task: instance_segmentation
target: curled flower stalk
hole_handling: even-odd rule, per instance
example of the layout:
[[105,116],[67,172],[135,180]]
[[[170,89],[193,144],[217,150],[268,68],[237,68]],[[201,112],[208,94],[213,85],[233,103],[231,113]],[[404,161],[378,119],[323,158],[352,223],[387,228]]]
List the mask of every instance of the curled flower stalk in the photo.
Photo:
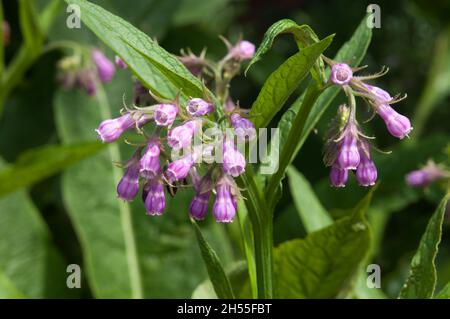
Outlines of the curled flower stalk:
[[402,139],[408,136],[412,129],[410,121],[407,117],[395,111],[392,105],[404,99],[404,97],[393,98],[388,92],[378,87],[371,85],[365,82],[379,77],[387,73],[387,68],[377,74],[368,76],[357,76],[353,74],[363,68],[352,68],[347,64],[324,58],[331,68],[328,83],[339,87],[345,92],[348,99],[348,105],[341,105],[329,131],[324,152],[324,163],[331,167],[330,176],[330,184],[334,187],[345,187],[350,170],[355,172],[357,182],[364,187],[375,185],[378,175],[376,166],[372,159],[370,138],[365,135],[357,120],[356,114],[357,112],[356,97],[361,97],[384,122],[389,133],[396,138]]

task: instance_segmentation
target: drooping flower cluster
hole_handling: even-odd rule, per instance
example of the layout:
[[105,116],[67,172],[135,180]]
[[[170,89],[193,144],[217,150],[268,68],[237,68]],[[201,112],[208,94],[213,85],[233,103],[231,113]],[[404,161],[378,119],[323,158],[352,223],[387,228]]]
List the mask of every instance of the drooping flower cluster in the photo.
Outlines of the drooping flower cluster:
[[[234,179],[245,171],[246,161],[244,154],[239,150],[239,146],[256,138],[256,131],[251,121],[245,117],[245,112],[228,99],[223,103],[213,100],[208,96],[192,97],[182,101],[180,97],[170,101],[158,98],[144,88],[140,82],[136,82],[135,103],[139,103],[140,107],[125,109],[120,117],[103,121],[96,130],[100,140],[104,142],[112,142],[117,140],[127,131],[134,131],[145,140],[141,143],[133,143],[137,148],[130,160],[123,165],[125,172],[117,187],[118,197],[129,202],[136,198],[142,184],[142,199],[148,215],[162,215],[166,206],[166,188],[171,196],[176,189],[192,186],[195,194],[189,206],[189,213],[192,218],[199,220],[204,219],[208,211],[210,199],[215,196],[212,208],[213,215],[217,222],[230,222],[235,218],[240,191]],[[228,53],[221,63],[225,69],[228,63],[236,64],[252,57],[255,49],[247,41],[241,41],[235,46],[230,47]],[[192,54],[181,58],[190,70],[194,59],[199,68],[191,71],[198,75],[211,64],[204,61],[204,56],[196,57]],[[156,102],[149,106],[142,106],[144,96]],[[116,58],[116,65],[126,64]]]
[[356,102],[355,97],[361,97],[369,104],[373,111],[383,119],[390,134],[400,139],[408,136],[412,129],[410,121],[407,117],[398,113],[391,105],[398,102],[404,98],[394,98],[387,92],[380,88],[366,83],[366,81],[377,78],[388,72],[386,68],[377,74],[368,76],[354,76],[354,72],[358,72],[361,68],[355,69],[344,63],[339,63],[326,59],[331,68],[329,84],[340,86],[348,97],[349,105],[343,105],[339,108],[338,115],[328,137],[325,150],[324,162],[327,166],[331,166],[330,177],[330,184],[335,187],[345,187],[350,170],[356,171],[356,179],[361,186],[371,186],[375,184],[377,179],[377,169],[371,157],[369,138],[362,131],[356,119]]
[[[98,49],[92,49],[87,59],[85,55],[77,53],[62,59],[58,62],[58,67],[60,71],[59,80],[62,85],[65,89],[81,88],[85,90],[88,95],[92,96],[96,94],[99,82],[106,83],[111,81],[116,71],[114,63],[106,57],[104,53]],[[116,55],[115,63],[121,68],[126,68],[126,64],[118,57]]]
[[407,184],[412,187],[425,187],[436,181],[447,178],[450,178],[450,172],[444,169],[441,165],[437,165],[433,160],[429,160],[426,165],[417,170],[415,170],[407,174],[405,178]]

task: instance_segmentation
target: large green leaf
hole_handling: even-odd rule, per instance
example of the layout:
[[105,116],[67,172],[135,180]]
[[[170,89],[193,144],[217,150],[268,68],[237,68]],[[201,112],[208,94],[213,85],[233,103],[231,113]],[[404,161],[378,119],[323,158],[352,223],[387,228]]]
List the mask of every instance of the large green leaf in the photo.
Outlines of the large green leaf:
[[[192,195],[189,191],[180,190],[175,198],[167,200],[167,206],[165,216],[153,217],[145,215],[145,210],[139,198],[130,205],[119,200],[116,195],[116,185],[123,172],[112,163],[125,159],[119,149],[119,143],[114,143],[92,157],[72,167],[64,173],[62,180],[62,189],[63,199],[82,247],[87,277],[95,297],[104,298],[177,297],[188,297],[196,285],[206,277],[194,234],[188,220],[188,206]],[[132,85],[125,73],[118,73],[113,82],[108,85],[106,93],[100,87],[96,98],[90,98],[82,92],[57,92],[54,103],[57,127],[60,137],[65,144],[96,139],[94,130],[103,119],[118,115],[124,90],[127,97]],[[229,251],[226,247],[227,241],[218,225],[203,227],[205,235],[226,263],[229,259]],[[128,154],[132,147],[127,146]]]
[[419,246],[411,262],[411,266],[410,271],[405,283],[400,292],[399,298],[407,298],[411,299],[418,298],[432,298],[435,289],[437,277],[435,263],[436,256],[438,252],[438,247],[441,240],[442,231],[442,227],[445,211],[449,196],[447,195],[442,201],[432,216],[420,241]]
[[217,254],[204,237],[200,229],[194,220],[191,221],[194,227],[197,238],[198,244],[205,264],[207,269],[210,280],[213,286],[215,292],[218,297],[222,299],[234,299],[235,297],[232,289],[231,284],[219,258]]
[[[333,86],[328,88],[324,91],[314,80],[303,95],[298,98],[283,116],[278,125],[280,132],[280,141],[279,145],[280,153],[280,161],[278,170],[271,177],[267,189],[268,193],[271,194],[271,205],[277,198],[278,194],[277,190],[288,166],[295,157],[311,132],[325,111],[337,95],[340,89]],[[337,61],[347,61],[353,66],[357,66],[363,58],[370,42],[372,33],[370,28],[367,27],[365,18],[363,19],[350,40],[341,47],[334,59]]]
[[22,187],[26,187],[31,185],[62,170],[67,167],[85,158],[94,154],[104,146],[98,142],[89,142],[70,145],[48,145],[28,151],[19,157],[15,163],[6,167],[0,171],[0,197],[12,192]]
[[296,239],[283,243],[275,249],[275,268],[276,296],[280,298],[330,298],[338,296],[342,291],[348,289],[352,280],[357,274],[359,266],[365,257],[370,245],[370,231],[369,226],[364,216],[370,203],[372,192],[369,192],[367,196],[361,201],[350,216],[341,219],[327,227],[311,233],[305,239]]
[[66,288],[66,270],[62,259],[53,244],[48,228],[25,191],[18,191],[7,196],[0,198],[0,232],[1,236],[0,245],[0,296],[7,298],[18,298],[22,297],[33,298],[62,298],[72,296],[77,292]]
[[178,59],[166,51],[148,36],[121,18],[105,10],[100,7],[85,0],[66,0],[67,3],[78,5],[81,10],[81,19],[97,36],[120,56],[129,66],[132,71],[146,86],[150,88],[156,93],[167,98],[174,98],[181,89],[183,95],[190,96],[203,96],[202,83],[188,71]]
[[315,231],[330,225],[333,221],[316,196],[311,186],[304,176],[292,166],[290,166],[287,171],[289,179],[289,184],[294,203],[305,228],[308,233]]
[[321,41],[313,44],[307,47],[289,58],[276,70],[267,78],[256,100],[253,104],[251,109],[250,116],[254,116],[254,123],[257,128],[262,127],[266,127],[274,116],[282,107],[286,101],[307,75],[324,50],[328,47],[334,36],[329,36]]
[[[278,35],[283,34],[289,33],[293,35],[296,42],[300,50],[301,49],[314,43],[319,41],[318,37],[311,28],[307,25],[299,25],[295,22],[289,19],[282,19],[273,24],[266,32],[263,38],[262,42],[258,48],[254,56],[247,66],[245,74],[253,64],[259,61],[262,57],[271,47],[275,39]],[[313,73],[318,80],[319,72],[322,72],[323,68],[323,64],[321,60],[318,64],[318,70],[313,72]]]

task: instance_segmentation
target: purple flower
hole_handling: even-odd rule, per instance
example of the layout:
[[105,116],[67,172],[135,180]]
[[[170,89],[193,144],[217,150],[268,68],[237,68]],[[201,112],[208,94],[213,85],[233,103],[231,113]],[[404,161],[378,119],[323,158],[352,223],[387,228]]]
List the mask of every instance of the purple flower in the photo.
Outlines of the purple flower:
[[102,142],[112,142],[118,139],[123,133],[125,131],[129,129],[135,125],[135,121],[129,112],[115,119],[107,119],[100,123],[99,127],[95,130],[98,134],[98,135]]
[[243,117],[239,114],[237,113],[233,113],[230,118],[232,126],[234,127],[234,131],[239,140],[243,140],[241,141],[248,140],[253,140],[256,136],[256,130],[252,122],[249,120]]
[[195,132],[199,127],[199,123],[194,120],[186,122],[185,124],[176,127],[170,130],[167,139],[167,144],[176,150],[182,149],[187,147],[191,145],[192,139]]
[[94,96],[96,92],[97,87],[95,77],[92,70],[88,69],[84,69],[84,70],[79,71],[77,75],[77,81],[79,85],[85,89],[86,93],[90,96]]
[[115,73],[115,67],[113,63],[99,50],[96,49],[91,52],[91,57],[96,67],[99,77],[102,82],[108,82],[111,80]]
[[165,200],[164,187],[162,182],[159,178],[155,178],[148,181],[145,185],[143,191],[144,206],[148,215],[161,215],[165,208]]
[[126,69],[128,67],[126,63],[118,56],[116,54],[115,59],[115,63],[118,67],[122,69]]
[[426,166],[418,170],[413,171],[406,175],[406,182],[409,186],[414,187],[423,187],[427,186],[431,183],[444,177],[448,176],[448,173],[447,173],[433,162],[434,161],[429,161]]
[[171,183],[175,182],[182,179],[186,178],[190,170],[193,166],[195,161],[194,157],[191,153],[181,158],[170,163],[167,168],[165,172],[165,175],[168,181]]
[[173,123],[177,115],[178,111],[178,109],[176,105],[172,104],[158,104],[154,112],[154,119],[157,125],[160,126],[171,126]]
[[189,210],[190,214],[190,216],[197,220],[203,220],[207,212],[208,208],[208,204],[210,195],[210,191],[207,191],[201,194],[197,192],[190,204]]
[[412,127],[410,121],[407,117],[402,115],[395,111],[392,107],[387,104],[381,104],[376,106],[376,112],[381,116],[385,123],[390,134],[400,139],[402,139],[410,133],[413,128]]
[[137,153],[127,164],[125,173],[118,184],[117,189],[117,193],[118,197],[126,201],[130,201],[135,198],[139,190],[139,167],[140,169],[139,160],[139,154]]
[[158,141],[153,139],[148,142],[147,147],[144,154],[140,160],[140,175],[147,179],[152,179],[159,175],[161,171],[159,158],[160,152],[160,147]]
[[345,135],[341,143],[340,148],[338,152],[337,162],[340,168],[347,170],[352,169],[356,169],[360,161],[360,157],[357,145],[357,138],[351,133],[343,133],[347,135]]
[[388,92],[378,87],[363,83],[363,86],[369,91],[373,101],[376,105],[381,104],[386,104],[392,100],[392,98]]
[[230,175],[236,177],[243,173],[245,170],[246,162],[244,157],[236,148],[232,139],[225,138],[223,144],[222,152],[223,160],[222,166],[225,173]]
[[340,63],[332,65],[331,69],[330,78],[329,77],[331,83],[338,85],[344,85],[348,84],[351,80],[353,76],[353,72],[350,66],[344,63]]
[[345,185],[348,179],[348,170],[344,169],[341,169],[338,165],[333,165],[331,168],[329,178],[330,178],[330,182],[333,187],[345,187]]
[[198,117],[199,116],[203,116],[212,112],[214,109],[212,104],[207,102],[200,98],[193,98],[187,102],[186,109],[187,111],[190,115]]
[[377,169],[373,161],[364,154],[364,152],[361,152],[361,160],[356,172],[356,176],[358,183],[362,186],[370,186],[374,185],[377,179]]
[[231,48],[229,55],[233,58],[237,60],[247,60],[253,58],[255,51],[255,45],[248,41],[244,40],[242,40],[237,43],[233,48]]
[[226,180],[222,178],[217,184],[216,189],[216,198],[213,207],[213,214],[217,222],[229,223],[234,219],[236,212],[236,208],[231,191],[231,186]]

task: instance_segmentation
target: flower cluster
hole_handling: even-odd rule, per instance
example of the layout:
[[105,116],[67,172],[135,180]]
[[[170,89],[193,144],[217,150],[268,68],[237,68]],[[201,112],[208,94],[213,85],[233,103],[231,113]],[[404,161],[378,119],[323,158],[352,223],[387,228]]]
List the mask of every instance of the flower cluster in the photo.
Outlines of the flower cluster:
[[[85,90],[88,95],[92,96],[96,94],[98,85],[99,82],[106,83],[111,81],[116,71],[114,63],[106,57],[104,53],[98,49],[92,49],[88,55],[89,58],[84,57],[85,55],[77,53],[62,59],[58,62],[58,67],[60,71],[59,80],[62,85],[65,89],[82,88]],[[121,68],[126,68],[126,64],[118,57],[116,56],[115,61],[116,65]]]
[[425,187],[436,181],[446,178],[450,178],[450,172],[446,171],[441,165],[437,165],[433,160],[429,160],[426,165],[419,169],[411,172],[406,175],[405,179],[407,184],[412,187]]
[[[156,103],[151,105],[124,109],[120,117],[102,121],[96,131],[102,142],[115,142],[127,131],[134,131],[140,135],[144,142],[132,144],[137,146],[133,156],[124,164],[125,172],[117,186],[117,197],[129,202],[136,198],[142,183],[142,199],[148,215],[162,215],[166,206],[166,187],[172,196],[175,189],[192,186],[195,194],[189,207],[190,217],[199,220],[204,219],[208,210],[210,198],[215,195],[212,211],[216,222],[231,222],[235,216],[240,192],[234,179],[242,174],[246,167],[246,160],[238,145],[256,138],[256,131],[251,121],[245,116],[246,112],[227,99],[225,104],[210,98],[206,92],[204,97],[192,97],[183,102],[179,96],[174,100],[162,100],[144,88],[138,81],[135,88],[135,101],[141,105],[143,95],[150,96]],[[236,64],[252,57],[254,52],[247,41],[241,41],[230,49],[228,53],[220,63],[225,69],[229,63]],[[204,60],[204,56],[196,57],[191,54],[180,58],[194,74],[200,75],[210,63]],[[125,67],[125,63],[118,59],[115,64]],[[214,130],[214,134],[210,135],[203,133],[209,130]]]
[[356,96],[364,99],[376,114],[381,117],[391,135],[400,139],[408,136],[412,129],[410,121],[407,117],[398,113],[391,105],[400,101],[405,97],[392,97],[389,93],[378,87],[370,85],[366,81],[377,78],[387,73],[387,68],[374,75],[364,76],[355,76],[354,73],[362,68],[355,69],[344,63],[339,63],[325,58],[331,67],[329,85],[340,86],[348,97],[349,105],[343,105],[339,108],[337,117],[328,137],[325,149],[324,161],[327,166],[331,166],[330,177],[330,184],[335,187],[345,187],[348,177],[348,172],[352,170],[356,172],[356,179],[361,186],[371,186],[375,184],[377,179],[377,169],[371,157],[369,138],[362,131],[356,119]]

